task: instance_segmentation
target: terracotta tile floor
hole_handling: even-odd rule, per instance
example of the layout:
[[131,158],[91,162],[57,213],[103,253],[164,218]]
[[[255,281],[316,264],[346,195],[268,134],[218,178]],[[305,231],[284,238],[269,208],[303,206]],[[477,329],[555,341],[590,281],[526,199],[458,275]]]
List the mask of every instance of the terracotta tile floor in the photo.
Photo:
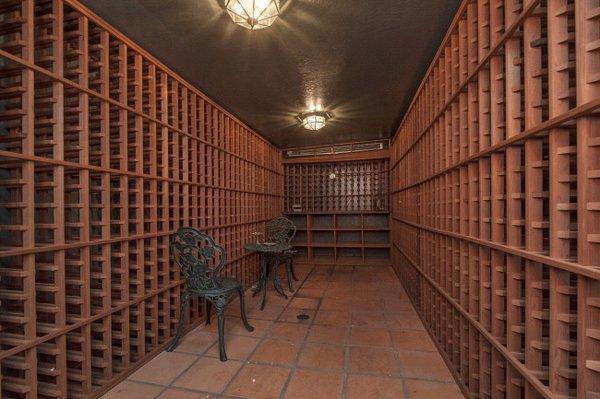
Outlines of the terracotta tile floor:
[[[237,302],[230,305],[226,322],[226,348],[229,360],[223,363],[218,360],[216,322],[198,328],[187,334],[174,352],[160,354],[105,395],[105,399],[132,398],[186,399],[199,398],[283,398],[408,399],[457,399],[463,396],[425,330],[392,269],[384,267],[296,266],[301,282],[296,282],[297,292],[287,300],[279,296],[272,290],[268,292],[266,310],[259,311],[259,298],[247,294],[247,311],[255,331],[250,334],[241,324]],[[308,314],[311,318],[301,322],[296,316],[300,313]]]

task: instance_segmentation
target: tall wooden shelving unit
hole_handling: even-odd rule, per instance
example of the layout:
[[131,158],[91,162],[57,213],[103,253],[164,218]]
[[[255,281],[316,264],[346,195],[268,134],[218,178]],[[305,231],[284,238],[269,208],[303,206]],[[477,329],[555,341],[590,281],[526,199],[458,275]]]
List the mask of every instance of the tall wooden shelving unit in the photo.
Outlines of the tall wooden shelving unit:
[[4,0],[0,4],[0,398],[96,398],[167,345],[172,338],[180,318],[185,318],[189,327],[199,323],[204,307],[195,299],[188,314],[180,314],[180,294],[184,286],[179,269],[170,258],[169,237],[181,226],[198,227],[227,249],[228,261],[223,273],[251,284],[259,274],[257,256],[242,249],[252,238],[252,232],[264,228],[265,221],[280,214],[282,177],[280,151],[91,12],[74,0]]
[[293,243],[297,253],[297,261],[316,264],[347,264],[352,265],[373,264],[390,264],[389,221],[388,211],[381,212],[339,213],[286,214],[298,226],[298,231]]
[[471,398],[600,398],[600,116],[600,2],[585,0],[464,0],[392,142],[390,171],[393,248],[393,263],[409,295],[463,389]]
[[390,264],[390,236],[388,202],[388,168],[387,151],[383,150],[377,152],[357,153],[338,156],[340,162],[335,162],[336,155],[329,156],[303,157],[299,159],[285,159],[284,213],[296,224],[298,230],[293,243],[297,252],[296,261],[317,264],[376,265]]

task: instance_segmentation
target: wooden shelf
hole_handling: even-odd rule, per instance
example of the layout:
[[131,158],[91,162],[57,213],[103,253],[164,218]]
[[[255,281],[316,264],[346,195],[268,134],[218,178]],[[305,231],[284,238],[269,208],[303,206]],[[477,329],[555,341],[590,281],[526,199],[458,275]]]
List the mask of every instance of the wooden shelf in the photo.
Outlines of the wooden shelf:
[[[297,262],[301,262],[320,264],[352,264],[359,265],[366,264],[371,265],[390,264],[390,239],[389,216],[386,212],[375,212],[329,213],[319,212],[307,214],[292,214],[294,222],[307,226],[298,229],[297,234],[302,234],[302,241],[293,243],[295,249],[303,251],[295,257]],[[365,226],[365,221],[370,224],[380,224],[380,227]],[[357,224],[354,226],[339,225],[346,223]]]
[[[284,212],[298,227],[298,234],[302,234],[301,242],[294,247],[303,249],[297,260],[320,264],[390,264],[390,225],[387,199],[388,193],[387,169],[389,164],[387,158],[364,161],[352,161],[336,163],[294,163],[284,165],[285,178],[285,200]],[[328,177],[332,172],[337,174],[335,180]],[[296,205],[299,211],[293,211]]]

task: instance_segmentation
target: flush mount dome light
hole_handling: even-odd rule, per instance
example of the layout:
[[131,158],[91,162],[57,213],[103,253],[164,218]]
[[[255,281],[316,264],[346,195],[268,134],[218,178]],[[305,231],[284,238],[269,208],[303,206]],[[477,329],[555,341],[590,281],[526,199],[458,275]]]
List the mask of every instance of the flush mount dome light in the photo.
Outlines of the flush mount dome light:
[[251,30],[261,29],[270,26],[275,20],[279,16],[280,10],[279,0],[225,0],[225,4],[227,11],[234,22],[239,25]]
[[320,129],[324,127],[327,122],[331,117],[329,113],[325,111],[310,111],[300,114],[298,117],[298,119],[306,129],[315,131]]

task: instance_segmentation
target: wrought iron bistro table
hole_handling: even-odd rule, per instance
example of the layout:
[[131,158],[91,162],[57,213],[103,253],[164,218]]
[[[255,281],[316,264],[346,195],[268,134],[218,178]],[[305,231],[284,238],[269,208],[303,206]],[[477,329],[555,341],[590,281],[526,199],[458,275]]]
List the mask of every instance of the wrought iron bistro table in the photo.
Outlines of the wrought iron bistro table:
[[253,295],[254,296],[262,290],[262,297],[261,310],[264,309],[266,301],[266,295],[269,272],[268,262],[273,260],[273,268],[272,272],[273,276],[273,283],[276,290],[279,294],[286,298],[288,297],[283,290],[277,272],[282,255],[287,251],[291,250],[291,245],[284,243],[249,243],[243,247],[248,251],[259,253],[261,272],[259,280],[254,290]]

